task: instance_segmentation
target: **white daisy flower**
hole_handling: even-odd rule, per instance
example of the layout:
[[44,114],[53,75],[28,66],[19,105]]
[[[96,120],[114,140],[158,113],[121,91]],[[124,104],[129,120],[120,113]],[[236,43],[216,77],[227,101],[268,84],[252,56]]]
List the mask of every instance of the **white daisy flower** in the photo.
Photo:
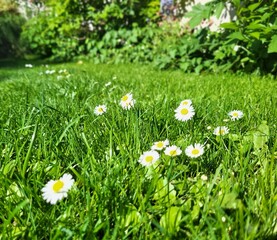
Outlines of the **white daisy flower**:
[[238,110],[232,110],[234,111],[231,111],[227,114],[230,116],[231,120],[234,120],[232,121],[240,119],[244,116],[242,115],[244,115],[242,111]]
[[107,82],[105,85],[105,87],[107,87],[111,85],[112,83],[111,82]]
[[96,115],[100,115],[104,114],[107,110],[107,107],[104,105],[98,105],[100,106],[96,106],[94,110],[94,112]]
[[175,108],[175,118],[180,121],[186,121],[192,119],[192,118],[195,114],[195,112],[193,106],[189,105],[183,105],[185,106],[180,105],[176,110]]
[[218,136],[221,135],[225,135],[229,133],[229,131],[228,127],[224,126],[219,126],[218,128],[217,126],[214,130],[213,134]]
[[185,154],[189,157],[194,158],[200,157],[199,156],[203,155],[204,151],[204,145],[202,145],[198,143],[196,143],[196,144],[188,146],[185,150]]
[[47,70],[46,69],[45,74],[50,74],[50,75],[55,73],[57,71],[53,70]]
[[133,107],[134,107],[135,101],[133,98],[133,97],[131,93],[128,93],[122,97],[120,102],[120,106],[121,105],[123,109],[127,109],[128,110]]
[[59,74],[63,73],[67,73],[67,70],[66,69],[62,69],[58,71]]
[[149,151],[147,151],[142,154],[139,159],[139,163],[143,165],[144,166],[150,166],[154,164],[159,158],[160,156],[158,152],[153,150]]
[[28,68],[32,68],[34,66],[31,64],[25,64],[25,67]]
[[165,147],[169,145],[169,140],[167,139],[163,141],[154,142],[154,145],[150,148],[153,150],[161,150],[165,148]]
[[56,204],[56,202],[67,196],[67,192],[69,191],[72,186],[74,182],[74,180],[70,174],[65,174],[58,180],[50,180],[42,189],[42,193],[43,199],[50,203],[51,204]]
[[233,48],[233,49],[236,53],[239,49],[241,47],[239,45],[235,45]]
[[178,147],[174,145],[166,147],[165,151],[164,152],[166,155],[174,157],[172,156],[175,156],[180,155],[182,152],[182,150]]
[[207,181],[208,179],[209,178],[205,175],[202,175],[201,178],[202,181]]
[[180,106],[188,106],[192,105],[192,101],[190,99],[186,99],[182,101],[181,100]]

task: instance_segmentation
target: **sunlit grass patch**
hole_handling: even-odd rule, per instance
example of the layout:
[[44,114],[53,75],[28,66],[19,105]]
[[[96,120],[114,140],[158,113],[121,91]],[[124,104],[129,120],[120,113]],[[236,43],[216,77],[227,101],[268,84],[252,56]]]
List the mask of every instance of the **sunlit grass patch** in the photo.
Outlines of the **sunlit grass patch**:
[[[32,238],[36,236],[53,239],[166,239],[251,239],[275,236],[277,216],[276,157],[276,108],[277,98],[275,91],[277,84],[275,80],[254,76],[216,75],[185,75],[181,72],[160,72],[146,66],[130,66],[93,65],[86,63],[79,65],[73,63],[45,66],[33,64],[32,68],[23,66],[15,71],[11,69],[1,69],[0,74],[7,76],[0,84],[0,130],[1,152],[0,173],[1,187],[0,218],[1,238]],[[64,199],[47,197],[51,204],[45,201],[41,191],[51,179],[51,194],[57,194],[63,187],[58,179],[65,173],[70,174],[75,185]],[[189,108],[193,107],[193,115],[186,121],[177,121],[174,110],[181,108]],[[70,76],[57,79],[60,69],[66,69]],[[40,74],[48,69],[55,70],[54,74]]]

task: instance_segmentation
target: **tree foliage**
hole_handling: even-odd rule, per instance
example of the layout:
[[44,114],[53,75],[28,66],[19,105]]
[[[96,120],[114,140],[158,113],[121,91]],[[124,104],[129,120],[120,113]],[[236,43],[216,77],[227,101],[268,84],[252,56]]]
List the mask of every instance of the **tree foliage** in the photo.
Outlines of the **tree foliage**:
[[8,0],[0,0],[0,58],[12,56],[17,56],[15,55],[19,54],[20,49],[18,41],[20,36],[21,28],[24,22],[24,20],[17,11],[17,7],[14,1]]
[[[46,4],[48,10],[27,22],[23,29],[22,42],[26,45],[26,50],[44,57],[50,57],[57,60],[70,60],[77,56],[85,55],[99,62],[116,61],[114,62],[147,61],[154,62],[160,68],[176,67],[186,71],[195,71],[199,73],[205,70],[219,71],[228,70],[238,71],[276,73],[277,69],[277,19],[277,0],[266,1],[214,0],[204,5],[197,5],[193,7],[192,11],[184,15],[190,18],[190,29],[183,29],[178,27],[178,23],[171,22],[166,28],[167,23],[161,21],[159,0],[119,0],[109,1],[103,0],[99,1],[85,0],[68,0],[64,1],[48,0]],[[231,22],[222,24],[219,32],[212,32],[207,28],[196,27],[204,19],[208,19],[212,16],[219,17],[226,4],[230,4],[236,12],[236,19]],[[178,8],[187,5],[190,1],[178,1]]]

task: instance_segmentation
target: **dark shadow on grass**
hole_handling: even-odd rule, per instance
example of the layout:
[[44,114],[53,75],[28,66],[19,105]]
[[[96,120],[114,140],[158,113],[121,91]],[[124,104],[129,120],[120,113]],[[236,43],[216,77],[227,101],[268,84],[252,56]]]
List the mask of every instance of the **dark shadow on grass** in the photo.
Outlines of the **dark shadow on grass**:
[[7,81],[5,80],[10,80],[13,76],[13,72],[25,68],[26,60],[16,59],[0,59],[0,82]]
[[8,69],[6,68],[12,69],[16,69],[25,68],[25,64],[31,64],[35,66],[37,66],[43,64],[47,64],[46,61],[40,60],[33,60],[19,59],[12,59],[8,58],[10,59],[0,59],[0,69]]
[[276,240],[277,238],[277,234],[273,234],[273,235],[266,236],[260,239],[267,240]]
[[40,67],[40,66],[48,64],[53,66],[54,65],[59,63],[55,62],[54,62],[47,59],[37,59],[33,60],[19,59],[5,58],[7,59],[0,59],[0,82],[1,82],[13,79],[14,75],[15,72],[23,69],[27,69],[25,65],[28,64],[30,64],[34,66],[32,67]]

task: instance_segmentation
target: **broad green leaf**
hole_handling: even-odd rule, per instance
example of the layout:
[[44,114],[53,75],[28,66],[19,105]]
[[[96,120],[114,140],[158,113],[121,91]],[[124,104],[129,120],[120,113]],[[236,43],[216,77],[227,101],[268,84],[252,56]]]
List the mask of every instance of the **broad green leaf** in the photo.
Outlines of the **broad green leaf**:
[[191,28],[193,28],[200,24],[203,18],[201,16],[197,15],[196,15],[190,19],[189,24]]
[[232,33],[227,37],[231,39],[245,40],[245,38],[241,32],[234,32]]
[[239,141],[240,140],[240,136],[237,134],[229,134],[229,139],[233,141]]
[[224,23],[220,24],[221,29],[222,28],[229,29],[238,30],[238,26],[235,24],[237,23],[231,22],[227,23]]
[[257,7],[260,7],[258,6],[262,3],[260,0],[260,2],[249,5],[248,8],[250,11],[254,11]]
[[241,5],[241,1],[239,0],[233,0],[232,2],[236,8],[239,8]]
[[255,22],[253,22],[249,24],[246,28],[250,30],[255,30],[256,29],[261,30],[265,28],[265,25]]
[[245,136],[244,135],[240,145],[240,149],[241,153],[244,153],[248,151],[252,148],[253,144],[253,133],[254,132],[251,131],[247,132]]
[[269,13],[265,13],[261,18],[261,21],[264,21],[271,17],[271,14],[272,16],[273,12],[267,12]]
[[191,212],[191,218],[194,220],[198,219],[200,212],[200,207],[198,203],[198,201],[193,207],[192,211]]
[[259,40],[260,38],[260,32],[253,32],[248,34]]
[[251,59],[248,57],[246,57],[242,59],[241,60],[242,63],[247,62]]
[[194,5],[191,11],[184,16],[190,18],[189,24],[191,28],[193,28],[200,24],[203,19],[208,19],[210,17],[211,11],[211,6],[199,4],[195,5]]
[[8,174],[12,175],[12,174],[16,168],[17,164],[16,166],[16,161],[14,160],[9,161],[5,166],[4,164],[3,174],[6,175],[10,175]]
[[181,70],[186,71],[187,71],[190,66],[191,65],[187,62],[183,62],[185,63],[181,63],[180,66]]
[[156,190],[154,196],[154,200],[163,202],[167,203],[171,203],[175,202],[176,198],[176,191],[174,190],[174,186],[170,183],[168,182],[167,178],[163,178],[165,179],[160,179],[158,180]]
[[223,208],[232,209],[236,209],[238,204],[238,199],[237,201],[238,193],[233,191],[233,192],[228,193],[224,195],[221,203],[221,207]]
[[277,35],[274,35],[271,39],[270,44],[269,42],[268,53],[270,53],[277,52]]
[[179,225],[181,221],[182,216],[181,209],[178,207],[175,206],[168,208],[167,212],[161,217],[160,221],[160,225],[170,233],[175,233],[179,231]]
[[21,188],[14,182],[9,186],[9,187],[7,191],[6,197],[7,199],[14,198],[23,198],[24,196]]
[[266,121],[263,121],[258,127],[257,131],[254,132],[253,137],[254,149],[257,150],[262,149],[265,145],[267,142],[269,138],[269,128]]
[[226,56],[225,55],[222,51],[217,50],[219,51],[215,51],[214,53],[215,59],[222,59]]
[[141,214],[139,213],[135,207],[132,207],[128,213],[123,219],[123,222],[122,222],[125,227],[129,227],[128,226],[133,223],[135,224],[138,224],[140,220],[141,216]]
[[203,66],[202,65],[198,65],[194,70],[196,74],[200,74],[200,73],[203,68]]
[[215,14],[216,18],[219,18],[220,17],[223,10],[225,6],[226,5],[222,2],[219,2],[215,7],[214,16]]

